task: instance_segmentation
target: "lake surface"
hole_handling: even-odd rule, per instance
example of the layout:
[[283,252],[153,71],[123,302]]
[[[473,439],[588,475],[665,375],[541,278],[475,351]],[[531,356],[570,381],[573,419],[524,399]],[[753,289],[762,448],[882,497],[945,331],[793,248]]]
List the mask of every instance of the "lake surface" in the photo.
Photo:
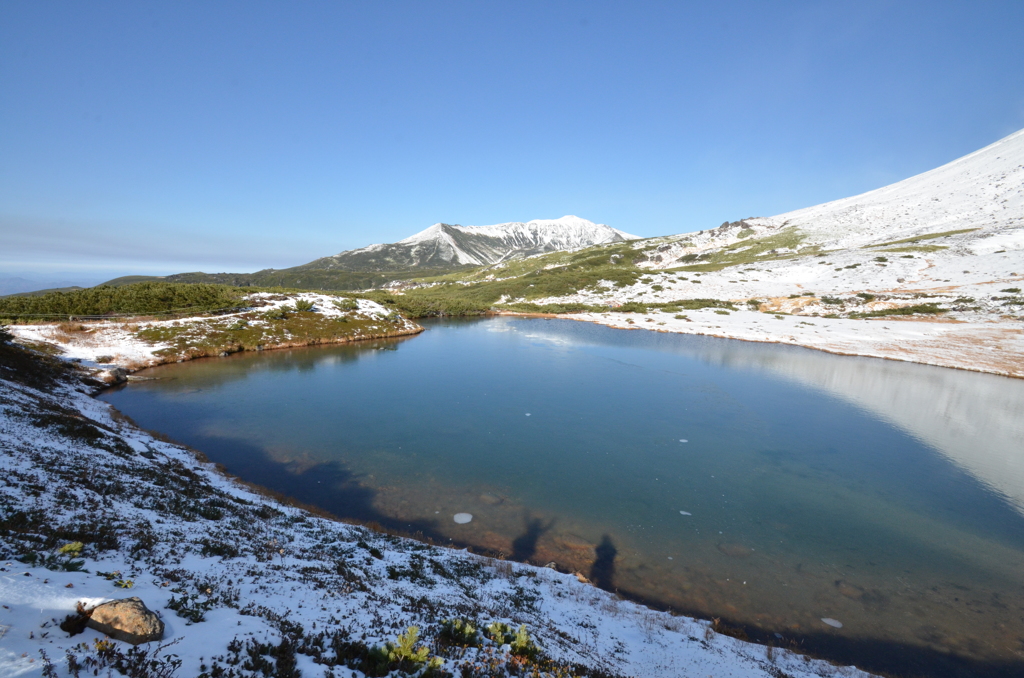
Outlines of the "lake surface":
[[[678,611],[743,626],[752,638],[799,646],[863,667],[926,675],[1024,675],[1024,381],[891,361],[836,356],[794,347],[610,328],[567,320],[497,318],[426,323],[427,331],[415,337],[353,345],[243,354],[155,368],[139,375],[155,377],[100,396],[140,423],[201,450],[233,473],[348,517],[401,528],[514,558],[580,572],[602,587]],[[453,521],[456,513],[473,514],[465,525]]]

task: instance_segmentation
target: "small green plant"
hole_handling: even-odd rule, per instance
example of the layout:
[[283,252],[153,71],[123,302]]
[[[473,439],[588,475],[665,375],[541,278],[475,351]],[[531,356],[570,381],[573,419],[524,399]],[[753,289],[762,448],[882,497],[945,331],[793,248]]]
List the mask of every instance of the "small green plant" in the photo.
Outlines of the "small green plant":
[[675,316],[674,314],[674,319],[681,320],[689,320],[688,316],[684,314],[676,314]]
[[315,309],[314,302],[310,300],[306,299],[296,299],[294,305],[296,312],[313,312]]
[[1000,290],[1000,292],[1005,293],[1010,293],[1014,294],[1019,293],[1021,292],[1021,288],[1018,288],[1014,287],[1012,288],[1008,288]]
[[444,620],[438,638],[444,644],[461,647],[475,647],[479,645],[479,632],[470,620],[462,618]]
[[530,637],[525,625],[521,625],[514,632],[509,625],[501,622],[494,622],[487,626],[487,636],[498,645],[509,645],[513,655],[532,660],[536,659],[540,653],[539,649]]
[[19,558],[22,562],[32,565],[41,566],[54,571],[77,572],[83,571],[85,561],[79,558],[84,547],[83,542],[71,542],[48,554],[29,553]]
[[283,320],[288,317],[288,313],[291,309],[286,306],[270,310],[262,314],[267,321]]
[[339,310],[347,312],[357,310],[358,308],[358,302],[352,298],[342,298],[333,301],[333,305]]
[[539,649],[530,637],[528,633],[525,625],[521,625],[510,642],[512,654],[521,657],[532,660],[536,659],[540,653]]
[[868,302],[875,300],[876,296],[872,294],[862,292],[855,295],[859,297],[865,301]]
[[114,586],[124,589],[129,589],[134,587],[134,581],[131,579],[119,579],[114,582]]
[[656,285],[652,285],[650,289],[654,291],[659,292],[664,290],[663,286],[659,284],[654,284]]
[[428,648],[424,646],[416,647],[419,637],[419,629],[415,626],[409,626],[405,633],[398,635],[395,643],[387,642],[382,646],[371,649],[360,667],[363,672],[370,676],[386,676],[396,670],[406,674],[412,674],[426,668],[426,673],[432,673],[441,667],[443,661],[438,657],[430,657]]
[[730,312],[726,310],[722,309],[717,309],[714,311],[716,314],[723,315],[730,315]]
[[507,624],[502,622],[493,622],[486,627],[486,636],[499,645],[509,644],[512,640],[513,634],[511,627]]
[[205,621],[205,612],[209,611],[214,605],[213,600],[209,599],[205,600],[201,600],[197,594],[188,594],[181,590],[177,591],[183,595],[179,598],[173,594],[165,607],[175,611],[178,616],[187,620],[186,625]]
[[879,262],[888,262],[888,258],[887,258],[883,256],[879,256],[874,258],[874,261]]

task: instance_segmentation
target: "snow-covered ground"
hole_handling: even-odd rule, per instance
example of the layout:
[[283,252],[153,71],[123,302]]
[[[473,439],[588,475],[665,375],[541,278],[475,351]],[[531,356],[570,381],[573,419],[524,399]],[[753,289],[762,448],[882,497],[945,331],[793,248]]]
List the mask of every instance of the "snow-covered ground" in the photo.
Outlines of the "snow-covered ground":
[[[167,626],[163,642],[139,646],[157,666],[136,676],[366,675],[341,661],[386,642],[415,624],[431,655],[439,655],[443,670],[467,676],[525,675],[526,665],[505,646],[484,639],[479,648],[444,648],[436,643],[443,619],[464,617],[483,627],[495,621],[525,627],[541,651],[545,675],[644,676],[865,676],[863,672],[715,634],[708,622],[651,611],[555,570],[484,558],[464,551],[437,547],[322,518],[263,496],[225,477],[184,448],[161,441],[125,422],[109,407],[69,382],[45,386],[6,366],[0,370],[0,608],[0,677],[76,675],[68,660],[107,676],[111,664],[133,660],[127,645],[115,640],[108,647],[93,629],[72,637],[58,627],[80,602],[88,607],[110,599],[137,596],[160,615]],[[81,572],[59,548],[81,541]]]
[[[699,299],[727,300],[762,313],[742,311],[726,316],[711,311],[685,312],[689,321],[654,312],[638,318],[613,313],[566,316],[617,326],[630,326],[751,340],[791,343],[838,353],[882,357],[1024,377],[1024,167],[1024,129],[978,151],[936,169],[869,193],[769,218],[746,219],[706,231],[640,241],[632,245],[646,256],[638,265],[651,273],[632,286],[616,287],[611,282],[573,295],[528,300],[537,304],[581,303],[614,307],[630,302],[655,303]],[[866,313],[932,303],[946,312],[866,319]]]
[[[19,341],[31,344],[49,344],[59,349],[61,357],[81,362],[84,366],[102,368],[114,365],[130,370],[135,370],[167,362],[167,358],[157,354],[171,346],[166,343],[148,341],[139,335],[140,330],[156,328],[207,323],[212,319],[207,314],[171,320],[146,320],[124,319],[106,322],[89,322],[85,331],[70,333],[63,330],[60,324],[14,325],[8,329]],[[276,309],[294,306],[297,301],[311,302],[316,313],[326,318],[338,318],[357,314],[369,319],[383,319],[392,314],[390,310],[373,301],[362,299],[352,300],[357,306],[351,310],[343,310],[334,303],[340,300],[338,296],[312,293],[253,293],[247,299],[254,306],[234,313],[215,316],[218,323],[229,324],[253,310],[263,313]],[[392,328],[399,333],[416,331],[420,327],[409,320],[403,319]],[[268,321],[250,320],[249,325],[266,325]]]

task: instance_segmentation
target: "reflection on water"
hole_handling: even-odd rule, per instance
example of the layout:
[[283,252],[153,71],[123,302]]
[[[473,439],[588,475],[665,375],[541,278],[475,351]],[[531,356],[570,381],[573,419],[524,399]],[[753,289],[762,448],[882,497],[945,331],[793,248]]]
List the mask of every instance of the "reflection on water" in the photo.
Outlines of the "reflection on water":
[[[420,337],[372,344],[253,354],[157,368],[158,381],[140,382],[104,397],[142,424],[189,443],[239,475],[344,515],[400,526],[540,564],[555,562],[602,586],[687,612],[742,624],[759,637],[799,643],[859,665],[935,675],[1017,674],[1024,653],[1024,381],[895,362],[835,356],[789,347],[645,332],[620,331],[574,321],[504,319],[434,324]],[[451,520],[459,511],[474,514],[467,525]],[[822,617],[842,621],[840,630],[824,624]]]

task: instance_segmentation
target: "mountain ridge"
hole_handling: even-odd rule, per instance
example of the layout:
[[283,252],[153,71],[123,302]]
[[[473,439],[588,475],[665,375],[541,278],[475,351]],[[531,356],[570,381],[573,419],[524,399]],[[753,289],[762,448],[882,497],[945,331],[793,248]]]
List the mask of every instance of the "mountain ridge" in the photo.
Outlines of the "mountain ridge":
[[296,268],[307,270],[312,269],[367,270],[382,271],[426,267],[435,268],[484,265],[556,251],[572,250],[592,245],[640,239],[628,233],[572,215],[567,215],[558,219],[512,222],[483,226],[466,226],[438,223],[395,243],[375,244],[322,258]]

